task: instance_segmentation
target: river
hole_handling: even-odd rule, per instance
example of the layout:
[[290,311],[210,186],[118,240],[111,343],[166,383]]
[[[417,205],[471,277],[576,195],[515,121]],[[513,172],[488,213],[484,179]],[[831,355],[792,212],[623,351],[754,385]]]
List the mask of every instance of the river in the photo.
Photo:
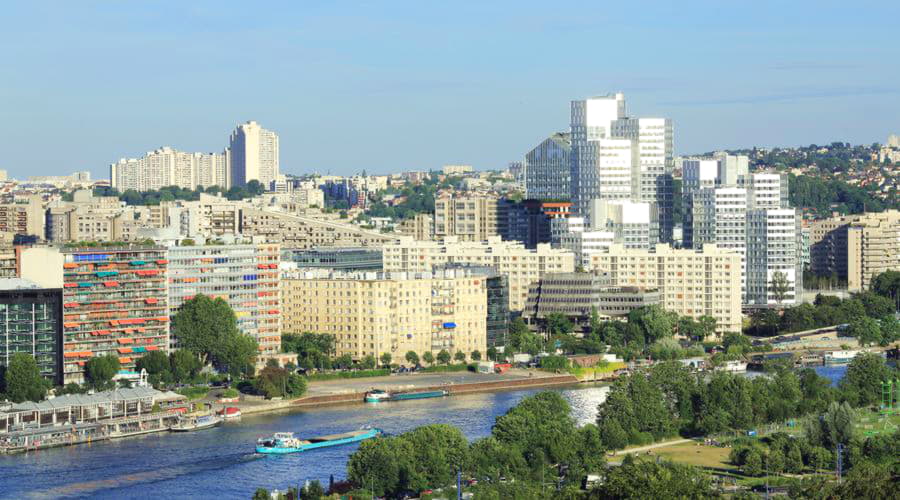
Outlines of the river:
[[[241,423],[228,423],[218,428],[191,433],[175,434],[164,433],[99,443],[31,452],[23,455],[0,456],[0,498],[148,498],[250,498],[257,487],[282,489],[316,478],[326,486],[331,475],[338,479],[345,478],[347,459],[358,445],[349,445],[278,457],[261,457],[252,452],[257,438],[279,431],[293,431],[302,436],[315,436],[354,430],[366,425],[378,427],[394,435],[426,424],[445,423],[457,426],[471,440],[487,436],[496,417],[503,414],[525,397],[539,392],[539,389],[453,396],[446,398],[312,409],[245,417]],[[557,389],[570,403],[579,425],[595,420],[598,405],[604,400],[609,387],[593,386],[577,388]],[[846,371],[846,366],[816,367],[817,372],[836,383]]]
[[[470,440],[487,436],[496,417],[503,414],[525,397],[537,393],[537,389],[454,396],[438,399],[334,407],[246,417],[239,423],[230,423],[214,429],[182,434],[162,433],[114,441],[31,452],[23,455],[0,456],[0,497],[5,498],[168,498],[250,498],[257,487],[284,489],[310,479],[319,479],[326,487],[331,474],[337,479],[345,478],[348,457],[358,445],[349,445],[278,457],[259,457],[253,451],[257,437],[280,431],[293,431],[303,436],[314,436],[354,430],[365,425],[377,426],[394,435],[426,424],[445,423],[459,427]],[[594,421],[598,404],[605,398],[608,387],[594,386],[582,388],[557,389],[572,405],[574,416],[580,424]]]

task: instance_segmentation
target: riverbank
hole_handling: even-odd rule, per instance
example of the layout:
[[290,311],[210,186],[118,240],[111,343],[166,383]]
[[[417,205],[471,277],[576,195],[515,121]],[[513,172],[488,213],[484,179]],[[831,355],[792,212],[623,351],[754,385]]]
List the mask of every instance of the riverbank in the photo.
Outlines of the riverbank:
[[447,390],[452,394],[466,394],[540,388],[561,387],[580,384],[579,379],[572,375],[522,370],[512,370],[504,374],[483,374],[467,372],[453,373],[434,373],[399,375],[358,379],[345,379],[310,383],[307,395],[297,399],[281,401],[253,400],[245,400],[227,405],[240,407],[242,415],[267,413],[300,408],[311,408],[340,405],[363,404],[365,393],[374,388],[389,391],[410,391]]

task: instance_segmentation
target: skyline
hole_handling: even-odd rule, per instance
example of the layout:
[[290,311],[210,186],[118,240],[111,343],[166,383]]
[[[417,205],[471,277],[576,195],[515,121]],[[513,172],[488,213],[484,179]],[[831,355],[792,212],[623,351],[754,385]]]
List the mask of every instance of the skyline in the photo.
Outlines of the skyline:
[[270,12],[210,3],[168,4],[15,4],[8,8],[9,27],[0,36],[10,58],[0,71],[0,102],[5,118],[0,125],[0,145],[6,154],[0,168],[19,178],[89,170],[96,177],[108,177],[110,164],[166,145],[182,151],[220,151],[234,125],[253,119],[281,136],[281,171],[290,174],[426,170],[450,163],[473,164],[477,169],[504,168],[553,132],[569,129],[569,101],[619,91],[626,93],[629,115],[673,119],[676,155],[742,147],[796,146],[844,141],[865,144],[882,141],[900,128],[892,119],[900,110],[900,69],[884,63],[893,59],[890,22],[900,11],[893,5],[791,4],[720,5],[706,2],[653,7],[659,15],[642,16],[646,6],[569,4],[547,11],[537,2],[434,5],[401,2],[385,5],[276,4]]

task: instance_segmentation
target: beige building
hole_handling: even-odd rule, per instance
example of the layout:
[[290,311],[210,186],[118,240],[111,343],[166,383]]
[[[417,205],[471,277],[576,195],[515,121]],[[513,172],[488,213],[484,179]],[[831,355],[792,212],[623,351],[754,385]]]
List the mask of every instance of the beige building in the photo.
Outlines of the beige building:
[[0,232],[7,232],[17,234],[21,234],[34,235],[43,238],[45,223],[41,197],[40,195],[36,195],[27,197],[27,202],[23,203],[0,204]]
[[867,289],[875,276],[888,270],[900,270],[900,211],[891,210],[880,213],[870,213],[848,216],[841,216],[814,222],[810,227],[810,265],[813,272],[820,275],[834,275],[847,280],[849,291],[858,291]]
[[434,230],[433,216],[427,214],[418,214],[414,217],[401,221],[398,228],[399,233],[410,236],[417,240],[431,240]]
[[718,333],[741,331],[741,254],[720,248],[710,244],[704,245],[701,251],[686,249],[674,249],[667,245],[656,245],[655,254],[646,250],[626,249],[621,245],[612,245],[606,253],[593,254],[590,258],[590,270],[608,274],[613,286],[632,286],[658,289],[661,296],[661,305],[667,310],[696,319],[705,315],[716,319]]
[[487,347],[487,292],[485,279],[462,270],[449,270],[436,273],[346,273],[322,270],[287,271],[282,274],[282,331],[295,333],[310,332],[334,334],[336,355],[350,354],[356,360],[371,354],[377,358],[388,352],[394,362],[405,363],[404,355],[412,350],[420,355],[429,351],[436,355],[444,348],[451,353],[462,352],[468,357],[475,350],[485,354]]
[[492,236],[485,241],[479,242],[462,242],[456,237],[448,237],[441,241],[417,241],[407,237],[401,238],[398,242],[385,244],[383,248],[384,271],[416,272],[430,272],[434,267],[450,263],[460,263],[494,267],[499,273],[508,277],[509,287],[509,306],[511,311],[521,311],[525,306],[530,286],[538,281],[544,273],[573,272],[575,267],[575,256],[571,251],[551,248],[549,244],[538,244],[536,249],[528,249],[520,242],[504,241],[498,236]]
[[490,237],[498,234],[498,197],[490,194],[474,194],[446,191],[439,193],[435,200],[434,233],[437,238],[442,238],[448,236],[457,236],[462,241],[483,241]]
[[354,225],[343,223],[338,223],[283,213],[246,208],[241,210],[241,231],[244,236],[263,236],[266,241],[280,243],[285,247],[302,249],[326,246],[339,246],[362,247],[378,246],[394,240],[394,236],[374,231],[364,230]]

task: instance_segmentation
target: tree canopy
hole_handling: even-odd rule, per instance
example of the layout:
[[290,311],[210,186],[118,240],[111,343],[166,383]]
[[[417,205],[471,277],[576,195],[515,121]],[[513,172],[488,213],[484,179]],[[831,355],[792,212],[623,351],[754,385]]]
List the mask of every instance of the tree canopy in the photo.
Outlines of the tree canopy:
[[50,384],[42,377],[37,363],[32,355],[25,353],[16,353],[10,357],[9,364],[3,371],[3,388],[9,400],[17,403],[27,401],[39,402],[44,399]]

